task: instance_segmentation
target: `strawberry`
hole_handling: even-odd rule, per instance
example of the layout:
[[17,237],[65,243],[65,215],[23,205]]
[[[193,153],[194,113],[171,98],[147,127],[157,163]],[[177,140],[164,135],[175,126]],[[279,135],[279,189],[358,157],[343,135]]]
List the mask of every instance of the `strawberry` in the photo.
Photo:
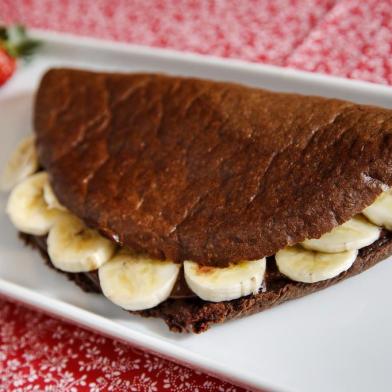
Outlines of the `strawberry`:
[[8,54],[8,52],[4,49],[0,49],[0,86],[3,84],[12,76],[15,71],[16,67],[16,59]]
[[18,58],[26,58],[30,57],[39,44],[39,42],[28,38],[25,30],[23,26],[15,25],[17,26],[3,27],[0,26],[0,86],[4,84],[15,72]]

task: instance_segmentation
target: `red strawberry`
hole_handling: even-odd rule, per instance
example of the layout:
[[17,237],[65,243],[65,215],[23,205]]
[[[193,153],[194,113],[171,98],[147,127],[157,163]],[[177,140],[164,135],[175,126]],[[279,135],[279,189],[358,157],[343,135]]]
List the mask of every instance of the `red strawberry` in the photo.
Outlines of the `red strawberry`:
[[16,66],[16,59],[8,54],[8,52],[4,49],[0,49],[0,86],[4,84],[13,74],[15,72]]
[[0,86],[2,85],[12,76],[16,69],[18,58],[28,58],[39,44],[39,42],[27,38],[26,32],[23,26],[17,26],[3,27],[0,26]]

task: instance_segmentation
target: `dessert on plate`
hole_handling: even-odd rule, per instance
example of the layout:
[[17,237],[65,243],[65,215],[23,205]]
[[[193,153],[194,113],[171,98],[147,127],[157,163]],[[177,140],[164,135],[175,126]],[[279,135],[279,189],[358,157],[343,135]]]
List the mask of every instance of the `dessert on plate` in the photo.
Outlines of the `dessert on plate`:
[[50,266],[64,273],[84,290],[101,293],[110,301],[124,309],[143,316],[163,318],[171,330],[201,332],[213,324],[248,315],[324,288],[366,270],[392,253],[392,111],[334,99],[272,92],[235,84],[154,74],[103,73],[72,69],[51,69],[43,77],[37,92],[34,113],[34,135],[24,140],[12,155],[3,175],[2,187],[11,190],[6,211],[24,241],[39,250]]

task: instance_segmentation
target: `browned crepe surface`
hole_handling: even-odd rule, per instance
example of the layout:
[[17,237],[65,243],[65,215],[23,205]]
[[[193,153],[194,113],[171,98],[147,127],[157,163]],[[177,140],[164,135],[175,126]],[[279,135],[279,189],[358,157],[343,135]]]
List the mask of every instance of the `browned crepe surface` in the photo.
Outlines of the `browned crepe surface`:
[[91,226],[124,245],[160,258],[179,261],[190,259],[203,264],[222,265],[230,261],[249,260],[272,255],[287,245],[300,242],[307,238],[317,238],[370,205],[385,184],[392,185],[392,111],[324,98],[275,93],[233,84],[158,75],[134,74],[107,74],[65,69],[53,69],[45,75],[39,88],[35,109],[35,128],[40,161],[49,173],[55,192],[62,203]]
[[[392,254],[392,233],[383,231],[380,239],[368,247],[361,249],[355,262],[349,270],[332,279],[312,284],[298,283],[284,277],[276,268],[275,262],[272,257],[268,261],[265,281],[266,291],[258,294],[240,298],[235,300],[216,303],[205,301],[199,298],[169,299],[154,308],[136,313],[146,317],[155,317],[163,319],[171,330],[175,332],[191,332],[200,333],[208,329],[213,324],[222,323],[227,320],[246,316],[272,307],[289,300],[298,298],[330,286],[341,281],[364,271]],[[66,275],[85,291],[92,292],[101,292],[96,272],[88,273],[67,273]],[[21,238],[27,243],[38,249],[51,267],[54,268],[45,249],[45,243],[42,239],[21,233]]]

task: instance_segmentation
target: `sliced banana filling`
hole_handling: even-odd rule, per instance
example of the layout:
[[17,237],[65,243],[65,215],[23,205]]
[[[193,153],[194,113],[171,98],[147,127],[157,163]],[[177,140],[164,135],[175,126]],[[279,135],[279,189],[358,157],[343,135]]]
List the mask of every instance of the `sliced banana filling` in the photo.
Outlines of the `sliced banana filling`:
[[61,218],[56,221],[50,230],[47,239],[47,248],[48,254],[54,266],[59,269],[66,272],[85,272],[95,270],[111,259],[116,248],[113,242],[103,237],[96,231],[86,227],[80,219],[70,214],[63,214]]
[[257,293],[262,285],[266,268],[266,258],[252,261],[244,261],[233,264],[225,268],[220,268],[205,266],[201,266],[195,262],[189,261],[184,261],[184,268],[185,280],[192,291],[199,297],[206,301],[218,302],[230,300]]
[[350,268],[356,259],[358,254],[358,250],[353,250],[337,253],[324,253],[305,249],[299,245],[287,247],[277,253],[275,257],[278,269],[284,275],[294,281],[306,283],[314,283],[333,278]]
[[126,310],[134,311],[152,308],[164,301],[169,297],[172,291],[180,270],[180,265],[170,261],[155,260],[145,256],[133,254],[127,251],[122,250],[109,261],[99,268],[98,272],[101,288],[104,295],[114,303]]
[[300,243],[303,247],[310,250],[328,253],[338,253],[353,250],[357,250],[370,245],[378,239],[381,232],[381,228],[373,224],[361,215],[359,215],[336,227],[331,231],[325,234],[318,239],[310,239]]
[[37,171],[39,166],[38,158],[35,146],[35,137],[32,135],[22,140],[12,154],[5,167],[0,180],[0,188],[5,191],[9,191],[20,182]]
[[[51,261],[57,269],[71,273],[87,272],[97,270],[100,284],[103,294],[114,303],[127,310],[134,311],[152,308],[169,298],[179,277],[181,265],[168,260],[157,260],[122,249],[118,250],[115,243],[103,237],[95,230],[89,228],[78,218],[70,213],[58,200],[51,186],[46,172],[36,172],[39,166],[34,146],[34,138],[30,137],[23,141],[12,156],[5,170],[1,183],[3,188],[12,190],[8,200],[6,211],[14,226],[21,232],[37,236],[47,236],[47,251]],[[294,246],[289,246],[277,252],[275,258],[279,272],[295,282],[314,283],[334,278],[349,269],[356,260],[359,249],[370,245],[379,239],[382,227],[392,231],[392,190],[381,194],[372,205],[366,208],[363,212],[317,239],[308,239]],[[266,258],[258,260],[237,262],[223,268],[202,266],[192,261],[184,261],[183,268],[184,277],[187,285],[195,295],[204,300],[214,302],[228,301],[260,292],[266,273]]]
[[388,230],[392,230],[392,190],[382,193],[376,200],[376,201],[364,210],[363,213],[370,221],[379,226],[383,226]]
[[39,172],[30,176],[16,186],[12,191],[8,200],[6,211],[10,219],[16,228],[22,232],[34,235],[46,235],[62,213],[60,210],[49,208],[44,199],[44,187],[49,182],[47,173],[43,172]]

